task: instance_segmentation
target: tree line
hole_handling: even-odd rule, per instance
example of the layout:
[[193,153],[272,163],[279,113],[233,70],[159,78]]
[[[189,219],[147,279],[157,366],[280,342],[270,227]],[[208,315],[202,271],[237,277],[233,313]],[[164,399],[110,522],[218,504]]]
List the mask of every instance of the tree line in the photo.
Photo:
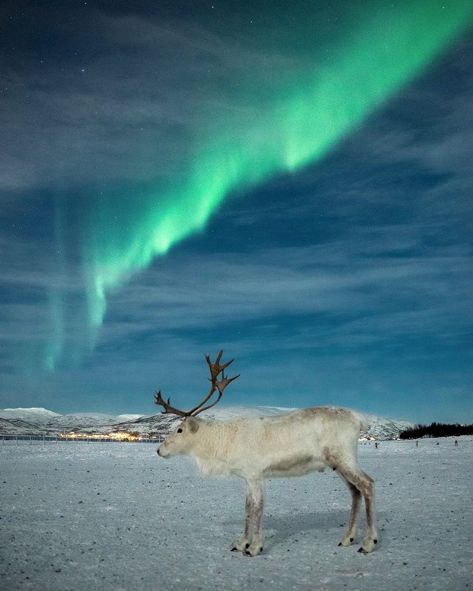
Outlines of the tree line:
[[473,435],[473,425],[447,424],[434,422],[429,425],[416,425],[415,427],[404,430],[399,435],[400,439],[411,439],[420,438],[425,436],[434,437],[441,437],[452,436],[469,435]]

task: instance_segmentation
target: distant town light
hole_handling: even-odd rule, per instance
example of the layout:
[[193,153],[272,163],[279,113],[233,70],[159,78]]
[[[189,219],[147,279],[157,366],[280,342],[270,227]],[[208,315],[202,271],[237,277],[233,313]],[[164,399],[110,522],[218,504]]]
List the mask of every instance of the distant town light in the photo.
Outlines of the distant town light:
[[140,434],[123,431],[115,431],[117,432],[101,433],[80,433],[74,432],[62,433],[58,436],[62,439],[83,440],[102,440],[125,441],[131,442],[132,441],[140,441],[144,439]]

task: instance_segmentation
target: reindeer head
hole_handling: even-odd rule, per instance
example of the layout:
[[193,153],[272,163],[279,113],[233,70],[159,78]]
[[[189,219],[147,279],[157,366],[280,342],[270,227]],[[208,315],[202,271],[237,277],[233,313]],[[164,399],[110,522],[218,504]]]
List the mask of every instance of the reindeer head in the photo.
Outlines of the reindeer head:
[[[233,361],[233,359],[225,363],[220,364],[223,353],[222,349],[213,363],[208,354],[205,356],[209,369],[211,386],[207,395],[202,399],[200,403],[189,411],[183,411],[170,405],[170,399],[164,400],[159,390],[155,395],[155,403],[164,408],[163,414],[174,414],[183,417],[183,420],[158,449],[157,452],[161,457],[169,457],[175,455],[188,453],[192,448],[196,432],[198,432],[200,419],[195,419],[196,415],[212,407],[219,402],[223,394],[224,389],[233,381],[239,377],[238,375],[228,379],[225,375],[225,370]],[[218,392],[214,401],[210,402],[212,398]]]
[[194,441],[194,436],[197,432],[199,428],[199,419],[190,416],[185,418],[179,423],[177,427],[158,448],[157,452],[160,457],[166,458],[177,455],[189,453],[192,448]]

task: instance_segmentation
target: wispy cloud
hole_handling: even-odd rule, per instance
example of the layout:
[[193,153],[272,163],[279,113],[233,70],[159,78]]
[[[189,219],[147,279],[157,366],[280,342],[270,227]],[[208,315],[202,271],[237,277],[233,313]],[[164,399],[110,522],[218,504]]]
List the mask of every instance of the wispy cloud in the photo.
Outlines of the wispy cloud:
[[[217,119],[245,109],[249,118],[257,115],[254,106],[235,100],[235,92],[249,81],[247,63],[251,63],[251,77],[268,87],[275,85],[274,70],[280,72],[278,81],[294,67],[296,58],[281,53],[250,50],[235,41],[225,40],[195,24],[155,19],[132,14],[122,15],[92,9],[79,17],[70,7],[70,19],[57,20],[44,6],[34,14],[38,35],[70,37],[68,47],[77,47],[76,52],[69,50],[63,55],[39,50],[20,65],[5,57],[2,61],[4,90],[1,97],[0,126],[2,130],[3,150],[0,166],[0,190],[21,192],[37,188],[81,186],[98,187],[111,183],[138,182],[156,182],[171,178],[190,164],[196,139],[209,132],[208,126]],[[72,23],[77,16],[83,23],[80,33]]]

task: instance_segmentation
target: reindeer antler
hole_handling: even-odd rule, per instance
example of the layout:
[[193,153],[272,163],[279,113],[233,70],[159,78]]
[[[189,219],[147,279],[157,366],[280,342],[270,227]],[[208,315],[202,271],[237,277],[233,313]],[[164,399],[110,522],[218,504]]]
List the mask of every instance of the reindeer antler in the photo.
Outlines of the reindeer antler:
[[170,405],[170,397],[167,401],[162,398],[161,389],[155,393],[155,404],[162,406],[164,409],[163,414],[174,414],[185,417],[189,415],[189,413],[180,410]]
[[[175,414],[179,416],[194,416],[212,407],[218,403],[221,398],[226,387],[233,381],[237,379],[239,375],[230,378],[226,377],[224,371],[235,359],[232,359],[225,363],[221,364],[221,360],[224,350],[220,350],[214,363],[208,354],[204,356],[209,367],[211,387],[208,393],[197,406],[188,411],[182,411],[170,405],[170,397],[167,401],[163,399],[160,390],[155,395],[155,403],[164,407],[163,414]],[[212,397],[218,390],[218,395],[214,401],[206,406],[204,406]],[[219,380],[220,373],[221,376]]]

